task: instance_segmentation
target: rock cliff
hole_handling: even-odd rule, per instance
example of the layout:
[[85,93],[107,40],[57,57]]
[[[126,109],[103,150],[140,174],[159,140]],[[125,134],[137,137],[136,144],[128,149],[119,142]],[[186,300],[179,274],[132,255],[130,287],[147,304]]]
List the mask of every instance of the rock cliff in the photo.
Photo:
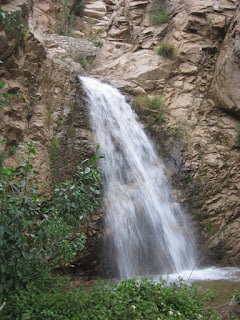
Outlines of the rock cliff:
[[[21,140],[35,142],[37,151],[40,156],[38,169],[41,173],[42,192],[47,196],[51,193],[52,182],[72,176],[79,160],[90,155],[94,144],[83,94],[75,74],[85,72],[109,82],[121,89],[132,103],[167,164],[174,194],[191,215],[199,233],[199,244],[204,254],[200,259],[206,262],[212,260],[221,265],[239,265],[240,259],[240,200],[239,196],[240,182],[240,147],[236,137],[239,125],[240,98],[239,94],[240,78],[239,31],[240,8],[237,0],[208,0],[204,1],[190,0],[153,1],[143,0],[87,0],[84,10],[76,14],[76,1],[70,1],[68,6],[65,1],[15,0],[2,4],[2,10],[11,11],[18,7],[21,13],[29,22],[29,28],[33,33],[27,41],[12,39],[5,30],[0,31],[1,42],[0,59],[4,62],[0,68],[1,76],[8,85],[11,96],[11,107],[1,110],[0,134],[7,139],[2,148],[9,149]],[[159,121],[158,113],[135,103],[135,97],[141,95],[161,95],[165,105],[162,116],[164,121]],[[158,3],[169,18],[164,23],[153,25],[151,13]],[[163,42],[175,47],[176,57],[172,60],[155,53]],[[14,163],[14,156],[7,160]],[[71,16],[75,12],[75,18],[71,21]],[[91,57],[96,57],[93,63]]]

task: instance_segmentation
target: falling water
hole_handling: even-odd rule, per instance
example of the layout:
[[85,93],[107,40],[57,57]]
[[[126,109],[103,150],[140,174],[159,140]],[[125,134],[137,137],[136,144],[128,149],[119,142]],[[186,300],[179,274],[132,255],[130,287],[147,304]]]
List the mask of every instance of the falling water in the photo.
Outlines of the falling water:
[[96,134],[96,138],[105,154],[105,159],[100,163],[104,173],[104,189],[105,217],[107,240],[105,251],[109,264],[116,276],[122,278],[137,275],[146,275],[179,272],[185,269],[191,269],[194,265],[194,241],[189,234],[185,216],[178,204],[173,200],[165,174],[165,169],[154,148],[134,113],[122,94],[116,89],[95,79],[80,77],[87,96],[93,128]]

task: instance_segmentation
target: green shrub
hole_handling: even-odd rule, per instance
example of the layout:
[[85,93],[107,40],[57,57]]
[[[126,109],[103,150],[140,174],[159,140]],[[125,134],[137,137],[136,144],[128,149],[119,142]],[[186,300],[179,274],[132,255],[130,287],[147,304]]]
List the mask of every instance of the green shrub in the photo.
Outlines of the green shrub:
[[155,120],[158,124],[162,124],[166,123],[166,121],[165,117],[161,114],[157,115],[153,115]]
[[62,217],[71,224],[76,225],[81,221],[85,221],[90,215],[96,212],[101,205],[101,179],[100,170],[96,166],[96,158],[102,158],[102,156],[98,157],[94,156],[91,160],[85,160],[81,165],[77,167],[77,172],[73,180],[69,180],[60,184],[55,187],[54,192],[54,199],[55,208],[60,215]]
[[10,12],[6,12],[0,9],[0,27],[4,28],[7,31],[11,33],[15,36],[16,36],[21,40],[26,40],[28,39],[30,35],[28,31],[27,26],[22,20],[19,20],[15,14]]
[[76,63],[77,61],[80,65],[81,63],[82,68],[86,71],[88,71],[90,68],[95,58],[95,56],[88,56],[86,57],[81,55],[76,59]]
[[149,108],[150,102],[150,98],[146,95],[139,95],[135,97],[135,103],[141,107],[144,108]]
[[8,85],[4,83],[4,82],[0,80],[0,109],[2,105],[4,107],[10,106],[9,105],[6,101],[7,98],[8,100],[9,96],[6,92],[3,91],[8,88]]
[[158,49],[157,50],[157,54],[162,56],[168,59],[173,60],[176,58],[176,50],[175,46],[171,43],[167,42],[162,42]]
[[151,21],[153,25],[161,24],[166,23],[169,21],[169,18],[167,13],[165,9],[160,6],[156,6],[158,7],[153,8],[150,12]]
[[77,2],[76,0],[76,3],[73,9],[74,14],[77,16],[78,16],[82,17],[84,14],[84,12],[86,5],[85,1],[78,0]]
[[162,124],[166,123],[166,120],[164,116],[164,112],[166,108],[166,105],[161,96],[155,96],[151,98],[146,95],[139,95],[135,97],[135,103],[144,109],[153,110],[152,112],[153,114],[151,115],[155,120],[158,124],[162,125]]
[[182,282],[174,283],[168,285],[162,279],[158,284],[150,280],[142,280],[130,279],[117,284],[113,284],[99,283],[99,285],[87,293],[81,288],[69,289],[66,282],[58,284],[56,279],[55,282],[31,283],[27,285],[26,289],[22,290],[16,295],[11,296],[1,316],[2,320],[12,319],[19,320],[25,319],[38,320],[46,319],[47,320],[134,320],[138,319],[145,320],[155,320],[159,319],[164,320],[176,319],[185,320],[220,320],[217,314],[210,309],[205,310],[205,303],[213,297],[211,292],[200,293],[195,286],[188,286]]
[[157,110],[161,112],[165,110],[166,105],[161,96],[155,96],[151,98],[146,95],[139,95],[135,97],[135,102],[141,107],[147,109]]
[[237,134],[236,139],[237,139],[237,143],[240,144],[240,125],[237,130]]
[[149,105],[151,109],[156,110],[163,110],[164,107],[165,109],[165,104],[162,98],[163,97],[158,96],[154,96],[150,101],[150,105]]
[[59,185],[55,190],[54,203],[44,203],[42,197],[38,197],[37,180],[36,182],[37,173],[34,171],[31,163],[36,154],[33,143],[29,143],[26,145],[19,145],[23,157],[17,169],[0,166],[0,277],[0,305],[8,300],[10,293],[21,290],[30,280],[36,278],[39,271],[46,267],[46,264],[54,266],[67,266],[84,244],[84,236],[79,232],[80,228],[90,215],[99,208],[101,199],[100,194],[101,180],[99,172],[95,165],[96,155],[91,161],[83,163],[78,169],[75,181],[70,181]]
[[[0,166],[0,259],[1,263],[0,284],[0,303],[5,294],[25,282],[27,278],[32,274],[36,264],[40,260],[41,254],[41,250],[36,240],[36,228],[38,227],[33,220],[41,217],[41,212],[40,208],[41,198],[38,197],[36,192],[34,174],[31,163],[31,156],[36,154],[32,144],[29,143],[24,158],[17,169]],[[23,153],[25,149],[23,145],[19,145]]]
[[105,31],[101,28],[97,30],[93,30],[92,25],[92,23],[89,23],[89,27],[90,26],[86,31],[86,38],[90,41],[97,47],[102,48],[103,44],[103,42],[100,36],[100,35]]

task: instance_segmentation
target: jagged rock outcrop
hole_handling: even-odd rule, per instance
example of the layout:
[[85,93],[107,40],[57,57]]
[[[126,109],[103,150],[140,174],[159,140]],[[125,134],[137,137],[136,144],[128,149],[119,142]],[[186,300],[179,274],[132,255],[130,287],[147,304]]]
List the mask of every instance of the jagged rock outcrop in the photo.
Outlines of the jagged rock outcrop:
[[212,97],[217,106],[222,109],[240,118],[240,22],[240,11],[238,10],[229,28],[227,35],[224,40],[218,57],[216,65],[213,79],[212,90]]

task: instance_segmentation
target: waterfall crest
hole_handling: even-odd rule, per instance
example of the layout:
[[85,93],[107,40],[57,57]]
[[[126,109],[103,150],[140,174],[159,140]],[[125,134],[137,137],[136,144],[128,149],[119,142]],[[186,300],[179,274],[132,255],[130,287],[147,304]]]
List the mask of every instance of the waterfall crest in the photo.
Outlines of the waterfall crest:
[[195,262],[194,255],[194,239],[190,238],[186,217],[179,206],[172,198],[168,182],[164,173],[165,169],[163,163],[156,153],[153,145],[145,133],[135,114],[121,93],[116,89],[95,79],[84,77],[80,77],[88,99],[88,105],[93,127],[97,140],[105,154],[105,158],[101,161],[100,165],[104,173],[104,206],[106,230],[106,248],[105,252],[108,257],[109,264],[115,275],[121,278],[139,275],[148,275],[177,272],[192,268]]

